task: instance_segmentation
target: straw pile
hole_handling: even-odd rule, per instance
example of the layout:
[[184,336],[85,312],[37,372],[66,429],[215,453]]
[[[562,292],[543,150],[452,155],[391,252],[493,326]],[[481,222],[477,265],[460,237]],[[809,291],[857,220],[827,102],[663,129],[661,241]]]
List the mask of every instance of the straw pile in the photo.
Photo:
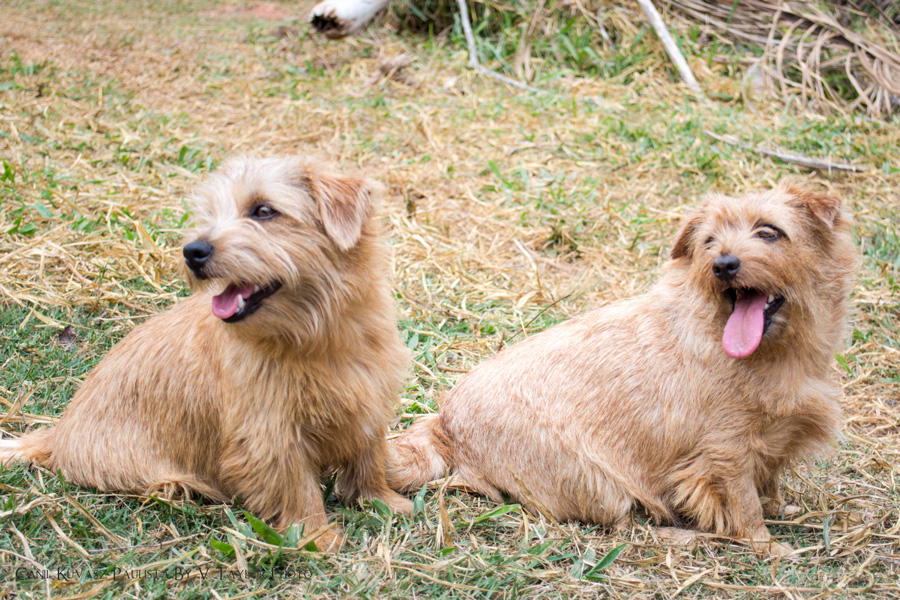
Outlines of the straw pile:
[[716,34],[762,50],[763,54],[757,66],[759,74],[769,89],[780,95],[785,102],[795,98],[805,105],[828,111],[860,111],[874,117],[888,117],[900,109],[900,11],[896,3],[883,0],[842,1],[821,3],[780,0],[666,0],[674,13],[689,24],[707,28]]

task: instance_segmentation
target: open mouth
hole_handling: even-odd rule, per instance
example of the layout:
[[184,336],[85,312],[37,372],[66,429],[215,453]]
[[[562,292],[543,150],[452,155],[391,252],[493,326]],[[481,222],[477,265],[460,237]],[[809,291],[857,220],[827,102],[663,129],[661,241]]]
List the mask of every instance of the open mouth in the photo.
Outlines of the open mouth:
[[252,284],[244,285],[229,284],[223,292],[213,297],[212,302],[212,311],[214,315],[227,323],[239,322],[257,310],[261,305],[263,300],[276,292],[282,286],[281,282],[274,282],[264,287]]
[[734,358],[743,358],[752,354],[760,344],[763,336],[770,326],[774,315],[778,312],[785,302],[784,296],[777,293],[767,293],[759,290],[730,288],[724,292],[731,301],[732,311],[725,326],[722,341],[724,352]]

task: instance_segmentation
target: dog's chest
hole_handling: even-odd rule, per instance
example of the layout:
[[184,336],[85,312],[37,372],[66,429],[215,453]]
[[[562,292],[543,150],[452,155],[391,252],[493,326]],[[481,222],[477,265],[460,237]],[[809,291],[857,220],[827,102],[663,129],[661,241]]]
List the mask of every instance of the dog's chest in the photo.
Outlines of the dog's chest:
[[384,413],[382,409],[390,395],[389,382],[361,362],[291,358],[280,360],[271,358],[227,371],[228,385],[239,389],[236,404],[231,410],[265,426],[283,431],[285,435],[298,435],[314,446],[329,439],[352,439],[357,436],[383,435]]
[[812,454],[835,437],[839,427],[841,410],[836,398],[839,392],[825,383],[816,381],[816,385],[789,391],[793,393],[767,399],[760,407],[749,433],[756,443],[751,445],[757,456],[765,462],[788,462]]

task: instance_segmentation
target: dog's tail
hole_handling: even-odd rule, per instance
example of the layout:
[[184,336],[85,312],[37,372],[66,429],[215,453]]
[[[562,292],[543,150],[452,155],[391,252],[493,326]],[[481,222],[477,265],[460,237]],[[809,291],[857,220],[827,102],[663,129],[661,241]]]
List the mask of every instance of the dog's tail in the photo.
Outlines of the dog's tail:
[[5,465],[17,462],[24,463],[37,463],[47,466],[51,463],[53,443],[55,432],[53,428],[45,428],[15,439],[0,440],[0,465]]
[[445,476],[454,466],[449,445],[441,428],[438,414],[422,416],[391,445],[388,457],[386,473],[388,486],[401,493],[408,493],[419,489],[428,482]]

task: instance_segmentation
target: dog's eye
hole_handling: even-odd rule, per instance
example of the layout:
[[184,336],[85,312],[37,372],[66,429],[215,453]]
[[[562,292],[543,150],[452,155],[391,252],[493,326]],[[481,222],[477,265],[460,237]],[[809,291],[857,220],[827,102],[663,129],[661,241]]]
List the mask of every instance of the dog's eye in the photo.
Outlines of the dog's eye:
[[778,239],[782,236],[781,230],[776,227],[769,225],[762,225],[756,230],[755,236],[764,240],[769,241],[774,241]]
[[705,241],[705,245],[708,246],[714,243],[715,241],[716,240],[712,237],[710,237]]
[[250,212],[250,217],[257,220],[264,220],[269,219],[279,214],[273,209],[267,205],[263,204],[259,204],[252,208]]

